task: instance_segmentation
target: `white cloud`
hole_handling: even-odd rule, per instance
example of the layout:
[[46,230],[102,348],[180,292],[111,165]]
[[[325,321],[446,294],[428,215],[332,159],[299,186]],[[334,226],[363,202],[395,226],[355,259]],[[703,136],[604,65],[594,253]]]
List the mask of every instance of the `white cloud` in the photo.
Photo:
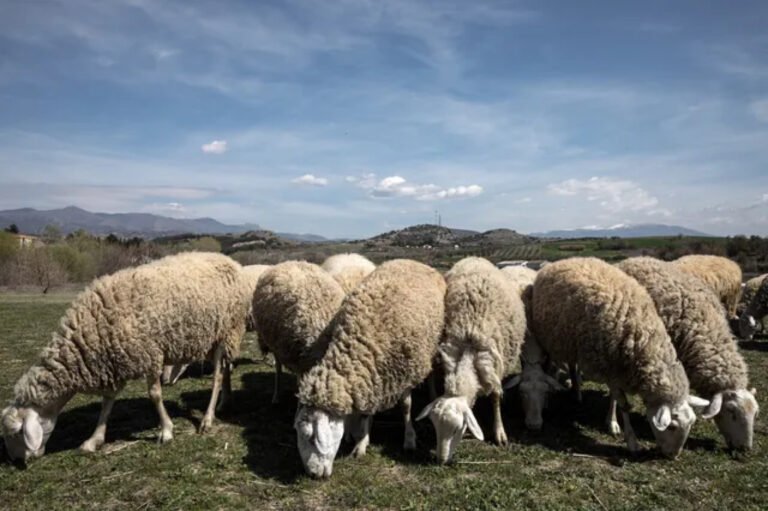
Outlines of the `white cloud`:
[[[561,182],[548,185],[548,191],[554,195],[567,196],[585,196],[588,201],[598,202],[601,207],[610,212],[633,211],[639,211],[653,208],[658,204],[658,200],[637,184],[628,180],[623,180],[607,177],[592,177],[586,180],[570,179]],[[656,209],[649,212],[661,212],[667,210]]]
[[750,111],[759,121],[768,123],[768,98],[757,100],[750,104]]
[[225,140],[215,140],[207,144],[203,144],[201,148],[204,153],[211,154],[222,154],[228,150],[227,143]]
[[312,174],[305,174],[305,175],[292,179],[291,182],[295,184],[313,186],[325,186],[329,183],[327,178],[317,177]]
[[421,201],[429,201],[478,196],[483,192],[483,188],[475,184],[445,188],[432,184],[418,184],[409,182],[401,176],[389,176],[377,181],[375,174],[369,173],[358,178],[347,176],[347,182],[353,183],[360,188],[367,190],[370,196],[378,198],[411,198]]

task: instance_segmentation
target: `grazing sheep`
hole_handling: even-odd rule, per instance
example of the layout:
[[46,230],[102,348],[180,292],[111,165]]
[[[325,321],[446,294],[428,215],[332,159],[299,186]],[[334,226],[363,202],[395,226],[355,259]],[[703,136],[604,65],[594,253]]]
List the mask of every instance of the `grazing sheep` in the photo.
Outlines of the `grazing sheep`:
[[506,276],[512,280],[518,290],[520,296],[523,297],[527,288],[532,285],[535,280],[537,273],[536,271],[530,268],[522,266],[507,266],[501,269],[501,270]]
[[483,440],[483,435],[472,412],[472,408],[478,396],[491,394],[494,410],[494,441],[500,445],[507,445],[507,439],[501,416],[502,380],[516,366],[526,329],[525,312],[518,287],[511,278],[485,259],[470,256],[456,263],[446,275],[445,322],[443,337],[438,348],[445,373],[445,395],[430,403],[418,416],[419,420],[429,415],[437,433],[437,458],[440,463],[447,463],[452,457],[467,427],[478,440]]
[[369,260],[360,254],[354,253],[345,253],[331,256],[326,259],[322,264],[322,269],[326,271],[338,281],[342,288],[345,294],[349,293],[368,275],[375,270],[376,266]]
[[757,330],[757,324],[762,322],[763,318],[768,314],[768,278],[764,279],[747,306],[742,313],[739,322],[740,336],[744,339],[751,340]]
[[345,295],[341,287],[334,278],[317,265],[301,261],[290,261],[276,265],[264,273],[254,293],[253,307],[259,344],[263,352],[273,352],[275,360],[275,382],[272,403],[279,402],[281,371],[283,366],[298,375],[304,374],[322,355],[324,348],[316,345],[318,339],[337,311]]
[[726,318],[736,318],[736,308],[740,298],[742,281],[742,271],[738,264],[724,257],[708,255],[688,255],[672,261],[679,269],[702,280],[718,297],[725,309]]
[[[245,277],[243,281],[248,292],[254,291],[260,277],[271,265],[248,265],[242,267],[243,276]],[[174,365],[166,365],[163,370],[162,377],[162,384],[171,386],[176,384],[188,367],[189,363]],[[220,404],[225,404],[231,394],[231,363],[227,363],[224,368],[223,379],[222,400]],[[250,332],[255,330],[255,325],[252,310],[249,310],[246,327],[246,331]]]
[[[625,439],[631,452],[639,451],[639,446],[629,419],[629,405],[625,393],[639,394],[646,407],[646,414],[657,442],[664,456],[675,457],[681,451],[696,417],[690,405],[703,406],[710,404],[705,400],[689,396],[689,381],[647,291],[634,280],[615,267],[595,258],[572,258],[553,263],[540,270],[533,287],[531,329],[536,340],[554,363],[577,364],[588,378],[608,385],[612,397],[616,398],[622,409]],[[539,395],[532,398],[541,401],[544,397]]]
[[768,274],[762,274],[746,281],[742,286],[742,291],[740,301],[737,307],[737,313],[740,317],[743,311],[747,307],[759,288],[763,281],[768,275]]
[[[636,257],[620,262],[618,267],[645,287],[654,303],[688,376],[691,388],[711,402],[709,408],[701,415],[705,418],[713,418],[730,448],[751,449],[755,416],[758,411],[758,405],[752,393],[747,389],[748,383],[747,366],[733,339],[727,319],[722,314],[722,308],[717,298],[703,282],[681,271],[674,265],[649,257]],[[613,416],[612,429],[618,429],[618,424]]]
[[244,332],[250,297],[245,293],[240,265],[223,254],[187,253],[173,256],[97,279],[75,299],[63,317],[50,343],[42,352],[39,360],[15,384],[13,404],[1,412],[1,426],[10,457],[24,460],[42,455],[61,409],[77,392],[104,396],[101,413],[94,434],[80,446],[83,451],[93,452],[104,443],[107,420],[116,397],[129,380],[146,378],[150,397],[159,413],[162,429],[158,441],[166,442],[172,439],[173,424],[163,405],[160,379],[164,362],[175,364],[204,359],[212,356],[214,364],[213,390],[208,408],[200,425],[201,433],[210,428],[221,384],[221,362],[235,357]]
[[382,264],[346,297],[328,329],[323,332],[321,340],[330,343],[322,359],[299,380],[299,404],[294,423],[297,433],[297,443],[305,469],[313,477],[328,477],[332,474],[333,462],[345,429],[354,429],[353,436],[357,442],[352,455],[359,456],[364,454],[369,441],[370,417],[377,412],[391,408],[400,400],[405,420],[405,449],[415,449],[416,436],[410,418],[411,390],[429,375],[440,338],[444,320],[445,281],[438,272],[421,263],[407,260],[394,260]]

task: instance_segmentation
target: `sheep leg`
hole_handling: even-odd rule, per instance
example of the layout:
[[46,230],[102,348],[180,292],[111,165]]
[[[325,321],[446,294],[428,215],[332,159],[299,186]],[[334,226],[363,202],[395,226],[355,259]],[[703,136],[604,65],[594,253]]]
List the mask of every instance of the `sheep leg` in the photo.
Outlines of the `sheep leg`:
[[569,368],[570,376],[572,384],[572,390],[575,396],[577,402],[580,404],[582,403],[582,395],[581,388],[582,380],[580,372],[577,364],[569,364]]
[[104,395],[101,410],[96,428],[90,438],[81,444],[80,449],[83,452],[88,453],[92,453],[99,449],[104,444],[107,422],[116,398],[117,393]]
[[222,384],[222,369],[223,345],[219,345],[214,352],[213,361],[213,366],[214,370],[213,375],[213,384],[211,398],[207,409],[198,429],[199,433],[204,433],[211,428],[215,414],[215,410]]
[[614,392],[612,390],[612,394],[616,400],[622,414],[622,420],[624,428],[624,436],[628,449],[632,453],[637,453],[640,449],[640,447],[636,436],[631,424],[629,410],[630,412],[630,407],[624,392],[619,390],[620,391]]
[[157,441],[162,444],[172,440],[173,436],[173,424],[164,406],[162,397],[161,374],[157,374],[147,378],[148,389],[149,397],[155,406],[160,419],[161,432]]
[[364,456],[370,441],[370,432],[372,421],[372,416],[368,415],[360,415],[359,429],[355,428],[357,434],[353,434],[353,438],[356,442],[351,455],[356,458]]
[[231,401],[232,396],[231,375],[233,364],[227,361],[223,361],[223,374],[221,398],[216,408],[216,412],[219,413],[226,409]]
[[608,413],[606,417],[606,423],[609,431],[611,435],[616,436],[621,435],[621,428],[618,422],[617,417],[617,401],[612,395],[609,399],[609,408]]
[[171,383],[174,366],[169,364],[165,365],[164,365],[161,379],[162,383],[162,384],[167,385]]
[[169,378],[169,385],[175,385],[181,377],[185,372],[189,365],[190,364],[177,364],[172,367],[172,371]]
[[411,412],[412,402],[411,393],[409,392],[402,397],[400,405],[403,414],[404,424],[404,450],[416,450],[416,435],[411,418]]
[[430,399],[430,403],[436,400],[438,396],[437,391],[436,382],[436,378],[434,368],[428,378],[428,388]]
[[491,395],[494,413],[494,439],[496,444],[502,446],[508,446],[508,439],[503,424],[501,412],[501,405],[502,395],[500,391],[494,391]]
[[280,397],[280,383],[282,370],[282,366],[280,362],[275,357],[275,369],[274,388],[272,400],[272,404],[278,404],[280,400],[279,395]]

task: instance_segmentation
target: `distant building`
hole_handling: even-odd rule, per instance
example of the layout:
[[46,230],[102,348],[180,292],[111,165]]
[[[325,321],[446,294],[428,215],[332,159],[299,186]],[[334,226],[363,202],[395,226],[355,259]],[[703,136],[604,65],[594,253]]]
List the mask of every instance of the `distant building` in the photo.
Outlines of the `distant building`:
[[13,234],[18,241],[20,247],[28,247],[42,245],[43,243],[39,237],[30,235],[22,234]]
[[520,266],[529,268],[534,270],[538,270],[542,267],[549,263],[548,261],[540,260],[510,260],[508,261],[502,261],[498,262],[496,266],[499,268],[503,268],[509,266]]

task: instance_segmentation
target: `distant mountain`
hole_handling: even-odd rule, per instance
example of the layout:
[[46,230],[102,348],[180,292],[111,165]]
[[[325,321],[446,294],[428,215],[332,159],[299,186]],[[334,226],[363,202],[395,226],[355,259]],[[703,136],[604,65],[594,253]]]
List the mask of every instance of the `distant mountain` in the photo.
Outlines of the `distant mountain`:
[[460,229],[452,229],[447,227],[429,224],[420,224],[402,229],[390,231],[373,237],[368,239],[366,243],[370,245],[413,246],[421,246],[428,245],[432,246],[451,245],[470,236],[477,235],[477,231],[464,230]]
[[[227,225],[211,218],[181,219],[143,213],[95,213],[71,206],[65,208],[50,210],[39,210],[28,208],[0,211],[0,227],[4,228],[11,224],[16,224],[22,233],[40,234],[47,225],[56,225],[64,235],[80,229],[95,235],[115,234],[121,236],[136,236],[148,238],[181,234],[239,234],[251,231],[258,231],[262,228],[256,224]],[[296,234],[282,233],[277,235],[289,240],[318,242],[326,239],[312,234]]]
[[625,238],[648,237],[677,236],[677,235],[692,236],[712,236],[708,234],[681,226],[658,224],[639,224],[635,225],[625,224],[620,224],[612,227],[603,229],[597,228],[588,228],[568,230],[559,230],[537,233],[531,233],[530,236],[542,238],[586,238],[593,237],[597,238],[620,237]]
[[534,241],[531,236],[524,235],[510,229],[502,228],[487,231],[463,238],[460,241],[462,245],[481,245],[479,246],[524,244]]

